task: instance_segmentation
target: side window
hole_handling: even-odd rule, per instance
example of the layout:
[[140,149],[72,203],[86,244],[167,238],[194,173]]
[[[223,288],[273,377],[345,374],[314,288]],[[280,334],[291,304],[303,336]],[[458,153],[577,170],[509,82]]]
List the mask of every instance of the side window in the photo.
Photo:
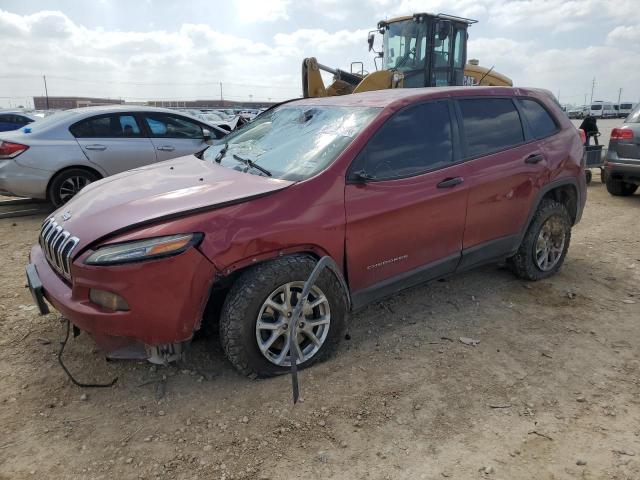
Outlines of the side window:
[[134,116],[130,115],[119,115],[108,115],[89,118],[76,123],[70,127],[71,133],[78,138],[117,138],[140,137],[141,132],[138,124]]
[[475,156],[487,154],[508,148],[524,142],[524,135],[520,117],[511,99],[497,98],[484,98],[482,99],[464,99],[459,101],[467,147],[467,156]]
[[363,169],[376,180],[399,178],[415,175],[450,164],[453,160],[451,119],[447,102],[441,101],[412,106],[398,112],[384,123],[369,141],[358,160],[358,167]]
[[463,52],[464,54],[463,47],[463,37],[466,33],[462,30],[456,30],[456,33],[454,45],[454,68],[459,68],[463,67]]
[[534,100],[525,99],[521,99],[520,103],[523,112],[531,128],[534,138],[538,139],[547,137],[552,135],[558,131],[558,127],[551,116],[543,106]]
[[201,126],[197,123],[189,119],[183,117],[166,114],[146,114],[145,119],[151,132],[154,137],[185,139],[203,139],[203,134]]
[[0,115],[0,122],[7,123],[9,123],[9,115]]

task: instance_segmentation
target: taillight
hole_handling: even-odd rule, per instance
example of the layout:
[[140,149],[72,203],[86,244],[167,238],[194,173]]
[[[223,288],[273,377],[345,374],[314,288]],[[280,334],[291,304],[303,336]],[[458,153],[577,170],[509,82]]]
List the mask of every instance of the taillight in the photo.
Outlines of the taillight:
[[613,139],[618,140],[629,140],[633,139],[634,135],[633,131],[631,129],[623,128],[614,128],[611,133],[610,137],[613,141]]
[[29,148],[28,146],[22,144],[4,141],[0,141],[0,159],[10,159],[14,158]]
[[586,143],[586,134],[584,130],[585,129],[578,129],[579,131],[580,137],[583,145],[584,144]]

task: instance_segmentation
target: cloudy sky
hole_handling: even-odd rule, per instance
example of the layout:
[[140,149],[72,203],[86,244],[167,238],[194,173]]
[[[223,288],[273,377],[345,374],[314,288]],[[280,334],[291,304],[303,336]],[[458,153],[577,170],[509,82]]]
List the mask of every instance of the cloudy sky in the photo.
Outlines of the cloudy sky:
[[283,0],[174,1],[170,0],[110,0],[90,1],[77,0],[47,1],[2,0],[0,7],[0,51],[3,57],[0,72],[0,107],[25,103],[30,96],[44,94],[42,75],[46,75],[50,95],[122,97],[128,100],[220,98],[220,82],[224,98],[242,100],[279,100],[299,96],[301,60],[314,55],[323,63],[348,69],[351,61],[362,60],[369,71],[375,69],[366,42],[367,33],[381,19],[417,12],[441,12],[474,18],[480,21],[470,28],[469,58],[479,58],[481,63],[513,78],[515,85],[545,87],[558,94],[562,103],[582,104],[591,94],[592,78],[596,78],[594,100],[617,100],[619,87],[623,89],[622,100],[640,100],[640,0],[425,0],[314,0],[310,2]]

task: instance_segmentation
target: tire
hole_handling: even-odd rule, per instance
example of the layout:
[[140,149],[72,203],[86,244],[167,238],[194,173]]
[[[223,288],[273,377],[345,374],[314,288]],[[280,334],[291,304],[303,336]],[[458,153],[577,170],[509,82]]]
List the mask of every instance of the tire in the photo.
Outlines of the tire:
[[601,183],[604,184],[606,183],[606,171],[604,168],[600,168],[600,175]]
[[586,171],[585,169],[586,181],[587,185],[589,185],[591,183],[592,179],[592,173],[588,168]]
[[[543,200],[534,215],[517,252],[514,256],[508,259],[508,265],[518,278],[535,281],[550,277],[560,269],[563,263],[570,243],[572,223],[568,211],[564,205],[554,200]],[[553,235],[559,235],[561,231],[563,240],[561,246],[558,238],[550,245],[553,251],[554,263],[548,262],[545,269],[540,266],[541,262],[535,257],[541,242],[548,243],[540,239],[542,229],[553,229]],[[547,260],[553,254],[548,254]],[[543,260],[546,255],[542,255]]]
[[70,168],[59,173],[53,178],[48,187],[47,196],[50,202],[57,208],[58,208],[68,201],[81,189],[85,186],[101,178],[92,171],[81,168]]
[[638,189],[638,185],[622,181],[622,180],[611,178],[611,176],[607,174],[605,181],[607,190],[611,195],[616,196],[629,196],[633,194]]
[[[300,285],[306,281],[316,263],[314,259],[305,255],[293,255],[266,262],[249,269],[240,276],[229,290],[222,309],[220,320],[220,338],[224,352],[234,367],[244,375],[253,378],[259,377],[264,378],[289,372],[288,349],[284,351],[278,345],[286,345],[286,340],[280,330],[258,330],[258,317],[262,318],[260,324],[277,325],[287,321],[286,315],[266,305],[271,298],[270,306],[274,304],[274,299],[282,299],[282,304],[275,302],[281,307],[286,303],[285,292],[277,293],[280,289],[292,284],[290,298],[295,297],[301,289]],[[308,367],[331,356],[338,346],[345,330],[347,310],[347,301],[340,283],[330,271],[325,269],[314,286],[318,291],[313,291],[311,295],[316,295],[316,300],[321,299],[318,290],[327,301],[300,319],[308,322],[307,329],[321,308],[324,312],[319,318],[325,318],[329,314],[328,332],[324,333],[324,326],[310,327],[318,329],[316,338],[324,336],[319,349],[298,365],[299,369]],[[318,344],[313,344],[306,335],[301,333],[302,342],[301,351],[312,350]],[[267,345],[275,333],[282,335],[272,342],[273,346],[264,353],[258,345],[259,339]],[[277,364],[275,356],[284,358],[284,363]],[[266,338],[261,336],[268,331]]]

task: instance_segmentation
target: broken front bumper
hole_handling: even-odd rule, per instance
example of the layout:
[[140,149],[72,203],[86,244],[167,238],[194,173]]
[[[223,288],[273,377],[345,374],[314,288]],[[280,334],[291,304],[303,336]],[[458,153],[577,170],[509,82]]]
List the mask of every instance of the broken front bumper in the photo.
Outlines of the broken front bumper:
[[[39,245],[31,249],[30,259],[31,263],[27,268],[30,287],[37,305],[43,298],[76,326],[91,335],[99,347],[111,358],[147,358],[158,361],[154,356],[160,355],[166,360],[180,353],[180,344],[190,340],[199,327],[215,273],[213,265],[196,249],[192,248],[176,256],[157,260],[108,267],[89,266],[81,263],[86,253],[71,268],[73,279],[72,285],[63,280],[49,265]],[[89,296],[90,289],[98,289],[114,293],[123,297],[130,307],[128,311],[115,311],[104,308],[90,301]],[[47,312],[41,306],[41,313]]]

